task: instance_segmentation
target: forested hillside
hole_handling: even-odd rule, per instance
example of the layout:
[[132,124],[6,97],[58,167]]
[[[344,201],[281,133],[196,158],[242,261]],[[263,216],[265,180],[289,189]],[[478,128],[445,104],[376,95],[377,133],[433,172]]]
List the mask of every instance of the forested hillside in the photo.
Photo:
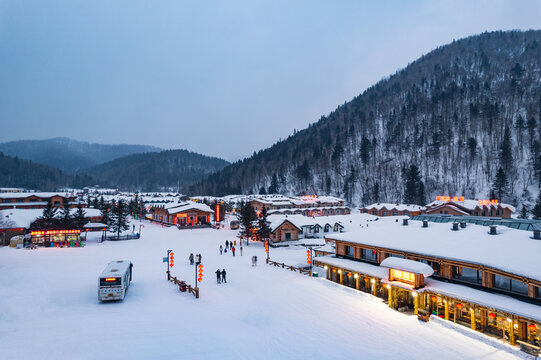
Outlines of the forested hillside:
[[161,149],[156,147],[143,145],[130,145],[124,144],[110,145],[91,143],[65,138],[57,138],[42,140],[23,140],[0,143],[0,149],[4,154],[18,157],[24,159],[58,168],[66,172],[71,173],[92,166],[110,161],[116,158],[132,154],[156,151],[161,151]]
[[206,175],[219,170],[228,165],[227,161],[218,158],[210,157],[184,150],[167,150],[167,151],[130,155],[119,158],[104,164],[98,165],[85,170],[82,172],[124,190],[139,191],[150,191],[166,189],[174,189],[180,191],[187,190],[187,187],[202,179]]
[[16,157],[8,156],[0,152],[0,187],[13,187],[47,191],[55,191],[63,187],[78,188],[95,185],[96,181],[87,175],[68,175],[57,169],[41,164],[34,163],[30,161],[20,159]]
[[429,201],[437,195],[461,195],[471,198],[498,196],[500,200],[515,203],[521,198],[535,197],[541,175],[540,148],[541,112],[541,31],[485,33],[456,41],[432,51],[390,77],[379,82],[307,128],[248,158],[230,165],[192,188],[193,192],[204,194],[246,193],[250,192],[317,193],[345,197],[350,203],[365,204],[377,201]]

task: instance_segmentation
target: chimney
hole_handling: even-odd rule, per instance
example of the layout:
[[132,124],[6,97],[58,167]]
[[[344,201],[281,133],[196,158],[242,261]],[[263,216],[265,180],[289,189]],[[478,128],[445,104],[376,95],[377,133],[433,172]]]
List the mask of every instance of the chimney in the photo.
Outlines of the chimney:
[[537,240],[541,240],[541,230],[534,230],[533,233],[534,237],[533,238]]
[[428,221],[427,220],[423,220],[423,225],[422,226],[423,228],[427,228],[428,226]]
[[466,228],[466,222],[462,221],[464,222],[460,222],[460,227],[462,228]]
[[408,219],[403,219],[403,224],[401,225],[407,226],[408,224]]
[[497,235],[497,230],[496,232],[497,226],[495,225],[490,225],[490,230],[489,234],[492,235]]
[[453,231],[458,231],[459,229],[459,223],[455,222],[453,222],[452,225],[453,225],[452,228]]

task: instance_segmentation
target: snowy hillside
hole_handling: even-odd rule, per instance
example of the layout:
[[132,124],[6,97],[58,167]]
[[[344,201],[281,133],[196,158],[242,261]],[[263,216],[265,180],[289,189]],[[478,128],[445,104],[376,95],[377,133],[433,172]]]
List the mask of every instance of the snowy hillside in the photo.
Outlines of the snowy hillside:
[[383,80],[307,128],[244,160],[227,167],[193,189],[199,193],[212,194],[262,192],[298,194],[303,192],[340,196],[354,204],[363,205],[375,202],[395,202],[404,200],[408,168],[413,164],[419,169],[426,203],[440,194],[459,195],[469,198],[488,198],[500,167],[506,179],[500,179],[496,195],[502,201],[516,205],[519,199],[528,200],[537,193],[537,185],[541,179],[541,118],[541,95],[539,88],[541,77],[541,31],[485,33],[456,41],[432,51],[390,77]]

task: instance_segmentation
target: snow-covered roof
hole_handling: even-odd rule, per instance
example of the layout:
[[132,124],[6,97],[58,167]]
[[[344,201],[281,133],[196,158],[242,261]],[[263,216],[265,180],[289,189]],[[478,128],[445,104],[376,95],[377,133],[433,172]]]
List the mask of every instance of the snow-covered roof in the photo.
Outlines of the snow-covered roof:
[[[30,226],[35,220],[43,215],[43,209],[6,209],[4,210],[0,210],[0,218],[7,221],[3,226],[1,221],[0,223],[0,227],[7,228],[29,228]],[[101,216],[101,211],[97,209],[84,208],[86,218],[87,217],[94,217]],[[73,216],[77,210],[75,207],[69,210]],[[57,214],[58,217],[58,211]]]
[[503,203],[499,203],[496,205],[480,205],[478,200],[474,200],[466,199],[463,201],[457,201],[459,202],[437,200],[430,203],[426,205],[426,208],[432,208],[446,204],[454,205],[460,207],[467,209],[471,211],[475,210],[476,208],[489,207],[495,207],[499,206],[502,208],[508,208],[511,212],[515,212],[517,210],[512,205]]
[[15,192],[11,192],[9,193],[0,193],[0,199],[19,198],[27,198],[31,196],[35,196],[41,198],[50,198],[54,196],[68,197],[72,197],[76,196],[76,195],[72,193],[58,192],[19,192],[13,193]]
[[166,208],[169,213],[170,214],[174,214],[184,212],[191,210],[196,210],[198,211],[212,213],[213,211],[208,205],[194,202],[191,202],[191,201],[186,203],[176,204],[173,206],[166,207]]
[[372,225],[353,232],[327,234],[326,239],[344,241],[430,256],[461,261],[496,268],[517,275],[541,281],[541,263],[538,258],[541,251],[541,241],[531,239],[531,233],[504,227],[498,227],[498,235],[488,235],[489,228],[484,226],[470,224],[465,228],[452,232],[450,223],[430,223],[429,228],[422,228],[421,221],[411,221],[409,226],[402,226],[401,223],[379,221]]
[[379,211],[380,210],[384,208],[388,210],[396,209],[398,211],[421,211],[425,210],[425,207],[413,204],[388,203],[376,203],[369,205],[362,208],[363,209],[375,209]]
[[412,260],[404,259],[396,257],[389,257],[385,259],[380,263],[381,267],[400,270],[408,272],[417,274],[421,274],[425,277],[431,276],[434,272],[432,268],[427,264]]
[[107,228],[107,225],[102,223],[95,223],[89,222],[83,226],[85,227],[83,228]]

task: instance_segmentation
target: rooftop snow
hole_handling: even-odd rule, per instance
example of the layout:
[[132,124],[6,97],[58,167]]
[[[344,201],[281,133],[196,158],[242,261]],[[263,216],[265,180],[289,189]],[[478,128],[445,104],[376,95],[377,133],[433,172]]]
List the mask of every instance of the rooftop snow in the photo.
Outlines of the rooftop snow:
[[407,226],[403,226],[399,223],[386,222],[384,226],[376,226],[368,227],[353,232],[328,234],[325,238],[368,245],[431,256],[456,260],[492,267],[518,275],[541,281],[541,263],[538,258],[541,251],[541,241],[533,240],[528,232],[516,230],[500,226],[498,230],[498,235],[488,235],[489,228],[471,224],[458,231],[451,231],[452,224],[446,223],[430,223],[428,228],[422,228],[421,222],[413,221]]
[[417,274],[421,274],[425,277],[431,276],[434,272],[432,268],[427,264],[412,260],[405,259],[394,257],[389,257],[385,259],[380,263],[381,267],[400,270]]

